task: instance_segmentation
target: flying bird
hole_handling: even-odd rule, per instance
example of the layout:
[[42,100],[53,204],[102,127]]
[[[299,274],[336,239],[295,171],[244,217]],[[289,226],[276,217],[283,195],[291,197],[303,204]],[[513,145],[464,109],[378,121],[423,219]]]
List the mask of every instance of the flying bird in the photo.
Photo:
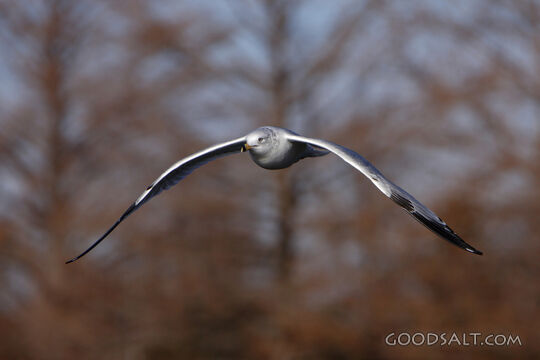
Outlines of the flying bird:
[[286,168],[304,158],[324,156],[333,153],[366,176],[380,191],[404,209],[419,222],[444,239],[471,253],[480,255],[483,253],[464,241],[439,217],[407,192],[387,179],[383,174],[362,156],[347,148],[329,141],[304,137],[284,128],[269,126],[263,126],[243,137],[215,145],[178,161],[163,173],[139,196],[110,228],[86,250],[76,257],[69,260],[65,264],[73,262],[87,254],[112,232],[117,226],[131,214],[156,195],[176,184],[196,169],[213,160],[229,155],[247,151],[254,162],[262,168],[274,170]]

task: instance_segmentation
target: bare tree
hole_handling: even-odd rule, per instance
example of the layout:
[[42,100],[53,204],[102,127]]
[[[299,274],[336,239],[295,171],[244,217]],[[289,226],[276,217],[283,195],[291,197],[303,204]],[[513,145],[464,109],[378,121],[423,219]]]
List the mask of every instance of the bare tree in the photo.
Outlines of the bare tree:
[[[0,313],[0,357],[5,358],[313,358],[450,358],[455,351],[474,358],[508,358],[518,347],[448,347],[388,347],[383,341],[388,332],[496,332],[518,334],[524,344],[519,350],[531,358],[540,353],[536,340],[540,288],[535,285],[540,247],[537,241],[540,168],[539,93],[540,46],[537,2],[479,2],[315,1],[77,1],[49,0],[30,2],[0,0]],[[330,155],[273,173],[261,170],[241,155],[210,163],[137,212],[94,252],[73,267],[63,262],[96,238],[162,170],[183,156],[266,124],[288,127],[301,133],[338,142],[363,154],[389,177],[426,203],[466,239],[486,253],[482,258],[468,256],[435,238],[378,193],[367,181]]]

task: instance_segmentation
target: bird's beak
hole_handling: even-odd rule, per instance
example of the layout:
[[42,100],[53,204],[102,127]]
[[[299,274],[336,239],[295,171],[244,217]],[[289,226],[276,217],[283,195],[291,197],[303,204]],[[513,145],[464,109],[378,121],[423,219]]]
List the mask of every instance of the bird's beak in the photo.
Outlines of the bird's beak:
[[241,152],[243,152],[248,150],[252,147],[246,143],[241,149]]

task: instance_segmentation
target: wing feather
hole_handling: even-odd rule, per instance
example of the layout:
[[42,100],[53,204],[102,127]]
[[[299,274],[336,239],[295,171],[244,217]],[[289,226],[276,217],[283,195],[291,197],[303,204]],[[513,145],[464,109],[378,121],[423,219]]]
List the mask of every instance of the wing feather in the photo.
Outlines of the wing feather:
[[110,234],[123,220],[149,200],[163,191],[168,189],[176,184],[195,170],[211,161],[227,155],[237,153],[242,151],[245,144],[245,136],[234,140],[216,145],[191,155],[181,160],[174,164],[157,178],[122,215],[107,231],[86,250],[78,256],[67,261],[66,263],[72,263],[88,253]]
[[329,150],[358,170],[371,180],[377,187],[382,192],[409,213],[414,218],[433,232],[442,238],[472,253],[480,255],[483,253],[470,245],[462,239],[443,221],[434,213],[404,190],[387,179],[383,174],[364,158],[357,153],[343,146],[327,141],[319,139],[314,139],[291,134],[287,136],[290,141],[297,142],[301,142],[320,147]]

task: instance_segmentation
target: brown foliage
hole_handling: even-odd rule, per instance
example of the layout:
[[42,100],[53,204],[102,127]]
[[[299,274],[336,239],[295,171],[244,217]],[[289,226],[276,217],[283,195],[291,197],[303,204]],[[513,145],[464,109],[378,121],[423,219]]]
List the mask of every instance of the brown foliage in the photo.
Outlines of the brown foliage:
[[[540,308],[538,218],[540,211],[540,4],[536,1],[465,2],[379,1],[138,1],[0,0],[0,341],[0,359],[200,359],[207,358],[254,359],[493,358],[540,357]],[[286,170],[271,172],[256,167],[242,154],[210,163],[136,212],[90,255],[67,267],[63,262],[91,243],[161,171],[180,158],[213,143],[237,137],[263,124],[284,126],[310,136],[326,138],[361,152],[388,176],[429,206],[466,240],[486,253],[483,257],[472,256],[435,237],[379,194],[363,177],[332,157],[305,160]],[[523,346],[387,346],[384,338],[392,332],[518,334]]]

